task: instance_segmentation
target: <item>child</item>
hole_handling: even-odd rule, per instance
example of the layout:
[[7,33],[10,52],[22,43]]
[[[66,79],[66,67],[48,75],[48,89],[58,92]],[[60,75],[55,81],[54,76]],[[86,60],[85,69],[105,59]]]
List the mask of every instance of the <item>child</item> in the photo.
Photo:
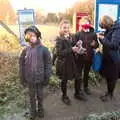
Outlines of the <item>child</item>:
[[[51,57],[49,52],[47,48],[41,45],[40,41],[41,37],[41,33],[35,26],[31,26],[25,30],[25,39],[29,44],[22,52],[19,62],[20,66],[20,77],[21,83],[25,86],[27,85],[29,90],[30,102],[30,119],[33,120],[36,118],[37,114],[37,112],[39,117],[44,117],[43,100],[43,87],[48,84],[48,81],[51,74]],[[38,103],[38,105],[35,104]]]
[[[82,80],[84,84],[84,91],[83,93],[82,91],[80,92],[83,96],[84,99],[85,97],[85,95],[83,94],[85,92],[88,95],[92,94],[91,93],[89,88],[88,85],[89,72],[92,64],[93,54],[93,49],[96,49],[99,45],[97,40],[97,36],[95,32],[94,33],[94,29],[90,23],[90,21],[88,17],[83,17],[80,22],[81,26],[81,31],[77,32],[75,36],[76,42],[76,44],[79,44],[80,41],[82,41],[81,44],[82,42],[82,46],[84,50],[83,51],[85,52],[80,51],[82,52],[82,54],[78,54],[78,56],[76,60],[77,68],[78,66],[79,73],[81,77],[80,81],[81,81],[82,84]],[[84,73],[83,80],[82,79],[82,70]],[[80,90],[81,88],[81,84],[80,85]]]
[[77,94],[79,97],[79,91],[78,80],[80,80],[75,77],[77,77],[77,73],[76,66],[74,58],[74,52],[76,51],[77,47],[73,46],[73,36],[70,31],[70,22],[67,20],[63,20],[60,25],[60,30],[59,35],[56,40],[56,47],[55,45],[57,58],[56,63],[56,73],[59,77],[61,80],[61,86],[62,96],[62,100],[66,105],[70,105],[71,103],[71,101],[67,94],[67,84],[68,80],[72,80],[72,79],[76,78],[75,85],[75,95]]

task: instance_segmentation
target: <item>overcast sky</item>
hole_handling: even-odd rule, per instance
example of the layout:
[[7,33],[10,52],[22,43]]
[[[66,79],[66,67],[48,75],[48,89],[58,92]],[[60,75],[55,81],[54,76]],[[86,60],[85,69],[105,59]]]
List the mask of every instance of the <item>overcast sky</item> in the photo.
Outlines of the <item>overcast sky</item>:
[[29,8],[39,8],[46,12],[64,12],[66,8],[68,8],[72,7],[72,6],[76,1],[80,1],[78,0],[10,0],[12,5],[16,10],[26,8],[24,7]]

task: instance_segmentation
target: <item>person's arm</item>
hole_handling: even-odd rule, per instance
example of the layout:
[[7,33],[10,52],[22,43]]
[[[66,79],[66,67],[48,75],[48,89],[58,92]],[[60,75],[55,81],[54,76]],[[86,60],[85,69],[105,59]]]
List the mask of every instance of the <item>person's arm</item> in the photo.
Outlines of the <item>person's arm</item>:
[[80,39],[80,32],[77,32],[74,36],[74,45],[76,45],[76,44]]
[[95,33],[93,33],[93,40],[91,44],[91,46],[95,49],[99,47],[98,39],[97,38],[97,34]]
[[55,65],[55,62],[57,58],[56,50],[55,46],[52,51],[52,65]]
[[47,85],[49,81],[49,79],[52,73],[52,62],[50,53],[46,47],[44,50],[44,64],[45,76],[44,85]]
[[119,29],[117,30],[116,30],[112,33],[111,40],[108,40],[107,37],[102,38],[104,39],[100,38],[101,45],[102,44],[107,47],[114,50],[118,49],[120,45],[120,29]]
[[24,49],[21,54],[19,60],[19,71],[20,81],[23,86],[27,85],[26,84],[25,75],[25,59],[26,53],[26,49]]

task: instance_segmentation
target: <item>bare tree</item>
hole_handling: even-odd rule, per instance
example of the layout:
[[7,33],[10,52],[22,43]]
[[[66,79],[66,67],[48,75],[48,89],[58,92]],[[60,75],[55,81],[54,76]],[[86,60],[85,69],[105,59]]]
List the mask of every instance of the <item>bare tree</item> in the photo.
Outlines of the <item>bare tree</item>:
[[0,0],[0,20],[4,21],[4,23],[9,24],[14,24],[16,20],[16,15],[14,10],[12,6],[11,5],[9,0]]

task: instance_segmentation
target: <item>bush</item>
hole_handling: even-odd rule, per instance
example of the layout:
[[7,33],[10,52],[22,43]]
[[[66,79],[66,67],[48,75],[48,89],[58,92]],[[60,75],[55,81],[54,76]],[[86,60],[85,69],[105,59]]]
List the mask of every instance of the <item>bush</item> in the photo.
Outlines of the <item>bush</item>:
[[88,116],[81,119],[82,120],[120,120],[120,112],[110,112],[112,113],[108,112],[106,113],[104,113],[100,115],[101,114],[92,114]]

